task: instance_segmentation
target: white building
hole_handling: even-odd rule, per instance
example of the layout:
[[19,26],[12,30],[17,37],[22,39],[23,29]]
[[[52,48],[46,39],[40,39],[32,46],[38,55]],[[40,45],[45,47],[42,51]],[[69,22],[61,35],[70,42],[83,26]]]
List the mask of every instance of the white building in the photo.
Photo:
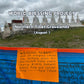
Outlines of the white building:
[[22,28],[23,24],[22,20],[12,20],[12,31],[16,31],[23,30],[23,26]]
[[[31,24],[28,17],[26,16],[28,15],[24,15],[23,20],[12,20],[12,31],[16,31],[23,30],[25,28],[35,28],[33,29],[37,28],[41,28],[41,26],[47,26],[47,25],[54,26],[52,25],[57,26],[64,26],[75,27],[79,27],[83,26],[80,21],[79,17],[77,14],[76,23],[75,21],[73,13],[71,17],[71,22],[69,22],[69,19],[67,15],[65,17],[65,21],[63,24],[63,20],[60,14],[59,15],[58,20],[56,23],[55,18],[53,12],[51,18],[50,22],[49,22],[47,17],[44,15],[42,19],[42,22],[40,23],[39,19],[36,15],[33,17],[33,21]],[[45,27],[45,28],[46,28],[47,27]]]

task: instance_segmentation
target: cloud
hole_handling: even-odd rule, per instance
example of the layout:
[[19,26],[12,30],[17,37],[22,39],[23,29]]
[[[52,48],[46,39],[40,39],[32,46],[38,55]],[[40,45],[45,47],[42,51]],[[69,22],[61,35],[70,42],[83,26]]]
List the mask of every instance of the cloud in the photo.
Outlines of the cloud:
[[75,11],[80,12],[81,19],[84,19],[84,0],[7,0],[9,1],[5,0],[0,0],[0,19],[3,23],[5,20],[9,21],[14,18],[16,17],[11,17],[8,15],[8,11],[15,10],[22,10],[26,9],[27,11],[40,10],[46,10],[61,11]]
[[4,0],[0,0],[0,13],[4,13],[6,10],[10,9],[13,5],[13,4],[10,0],[8,1]]

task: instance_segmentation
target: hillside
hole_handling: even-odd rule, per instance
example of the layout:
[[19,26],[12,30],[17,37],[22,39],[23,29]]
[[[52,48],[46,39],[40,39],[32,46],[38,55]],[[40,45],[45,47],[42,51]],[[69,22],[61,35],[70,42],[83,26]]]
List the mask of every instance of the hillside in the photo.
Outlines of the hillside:
[[49,34],[45,35],[31,35],[27,34],[23,35],[18,35],[8,38],[4,40],[0,39],[0,46],[15,47],[38,47],[53,48],[84,48],[84,28],[74,28],[72,29],[63,29],[52,31],[50,35]]

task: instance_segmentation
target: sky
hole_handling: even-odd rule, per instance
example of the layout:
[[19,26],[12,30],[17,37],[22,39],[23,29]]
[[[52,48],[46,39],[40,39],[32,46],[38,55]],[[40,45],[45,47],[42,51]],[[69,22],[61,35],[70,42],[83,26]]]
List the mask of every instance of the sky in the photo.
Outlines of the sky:
[[11,22],[12,19],[16,19],[18,18],[14,16],[10,16],[8,13],[8,11],[20,10],[24,10],[25,9],[27,11],[40,10],[41,11],[45,10],[58,11],[74,11],[79,12],[79,15],[80,19],[84,19],[84,0],[0,0],[0,25],[2,25],[5,21],[10,22]]

